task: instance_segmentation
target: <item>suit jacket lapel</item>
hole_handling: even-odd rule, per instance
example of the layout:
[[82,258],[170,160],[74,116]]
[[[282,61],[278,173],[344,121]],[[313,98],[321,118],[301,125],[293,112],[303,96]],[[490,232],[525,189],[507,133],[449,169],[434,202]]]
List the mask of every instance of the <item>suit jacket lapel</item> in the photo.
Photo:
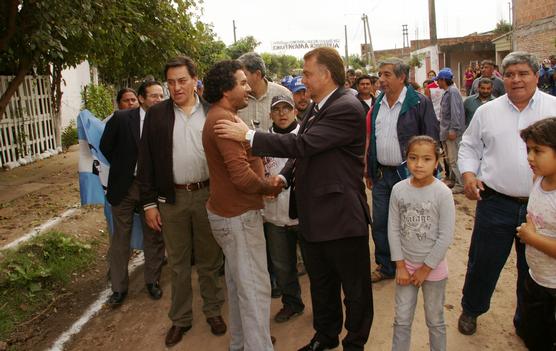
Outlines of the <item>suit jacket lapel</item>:
[[132,110],[130,116],[130,122],[132,134],[134,139],[137,146],[139,146],[140,136],[140,108],[139,108]]
[[[314,111],[315,103],[311,106],[311,111],[310,118],[305,118],[303,122],[307,121],[306,122],[303,127],[303,131],[305,131],[311,126],[318,122],[325,114],[326,109],[337,99],[344,94],[345,90],[343,87],[339,87],[328,99],[318,113],[313,115]],[[301,134],[301,129],[300,132]]]

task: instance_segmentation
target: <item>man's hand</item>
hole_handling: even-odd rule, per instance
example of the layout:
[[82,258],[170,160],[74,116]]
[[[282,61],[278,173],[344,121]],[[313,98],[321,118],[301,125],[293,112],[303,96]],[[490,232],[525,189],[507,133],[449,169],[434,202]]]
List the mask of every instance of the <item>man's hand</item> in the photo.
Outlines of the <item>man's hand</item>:
[[531,239],[535,236],[538,235],[535,224],[533,220],[529,214],[527,214],[526,218],[526,222],[517,227],[517,231],[516,235],[520,238],[521,242],[528,244],[529,244]]
[[447,135],[447,139],[451,141],[455,140],[457,137],[457,133],[455,131],[451,130],[449,130]]
[[464,185],[464,192],[466,197],[471,200],[481,200],[479,191],[485,190],[483,184],[479,179],[477,179],[475,174],[471,172],[466,172],[462,174]]
[[396,270],[395,279],[397,284],[400,285],[405,286],[410,284],[410,281],[411,277],[405,266],[405,262],[403,260],[399,261],[396,261]]
[[246,134],[249,129],[247,125],[239,118],[235,115],[235,122],[223,119],[222,120],[218,120],[214,126],[214,130],[215,134],[219,137],[236,141],[240,142],[244,142]]
[[285,185],[281,177],[276,176],[272,176],[272,177],[265,178],[265,184],[264,195],[267,195],[267,197],[272,198],[276,197],[277,195],[281,193]]
[[412,284],[417,287],[420,287],[428,276],[432,268],[428,267],[425,263],[419,269],[415,271],[413,275],[411,277],[411,284]]
[[159,208],[154,207],[146,210],[145,211],[145,220],[148,226],[152,229],[157,232],[161,232],[162,230],[162,223],[160,213],[158,209]]

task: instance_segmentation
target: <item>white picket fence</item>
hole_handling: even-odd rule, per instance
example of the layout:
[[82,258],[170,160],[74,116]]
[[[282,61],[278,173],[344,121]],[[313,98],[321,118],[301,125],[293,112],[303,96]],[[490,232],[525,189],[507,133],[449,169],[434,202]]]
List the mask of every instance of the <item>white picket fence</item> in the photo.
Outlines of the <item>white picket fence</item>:
[[[22,158],[38,156],[48,150],[53,150],[57,148],[56,125],[52,111],[50,76],[26,76],[24,81],[11,99],[0,122],[0,167],[9,162],[15,162]],[[0,76],[0,93],[4,92],[13,77],[9,76]]]

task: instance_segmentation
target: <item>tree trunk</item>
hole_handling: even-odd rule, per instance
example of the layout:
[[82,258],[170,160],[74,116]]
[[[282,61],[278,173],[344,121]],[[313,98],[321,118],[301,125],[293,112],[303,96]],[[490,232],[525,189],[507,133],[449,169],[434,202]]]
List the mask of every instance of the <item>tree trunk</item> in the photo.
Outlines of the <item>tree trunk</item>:
[[53,125],[55,136],[56,144],[57,146],[61,145],[61,100],[63,94],[61,90],[62,74],[62,64],[53,64],[52,76],[51,93],[52,109],[53,121]]
[[7,106],[13,96],[22,82],[23,82],[25,77],[32,65],[32,60],[27,59],[23,59],[20,63],[18,71],[14,78],[10,82],[6,90],[2,95],[0,99],[0,119],[4,118],[4,114]]

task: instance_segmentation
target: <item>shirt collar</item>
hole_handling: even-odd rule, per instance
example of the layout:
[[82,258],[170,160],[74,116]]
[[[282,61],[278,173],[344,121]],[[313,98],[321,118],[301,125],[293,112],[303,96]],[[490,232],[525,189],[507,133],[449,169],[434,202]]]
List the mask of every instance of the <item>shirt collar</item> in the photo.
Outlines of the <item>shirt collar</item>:
[[146,111],[142,108],[144,107],[140,107],[140,120],[141,122],[144,121],[146,113]]
[[336,88],[321,100],[317,105],[320,111],[321,108],[322,110],[322,108],[326,102],[335,91],[339,89],[337,88]]
[[[195,100],[195,104],[191,111],[191,114],[189,115],[193,115],[199,108],[201,104],[200,105],[200,100],[197,94],[196,93],[194,94]],[[174,102],[174,109],[180,111],[185,114],[185,113],[181,107],[179,106]]]
[[[404,86],[396,102],[395,104],[394,102],[394,107],[397,103],[401,103],[399,104],[402,105],[406,97],[407,92],[407,88],[408,87]],[[381,101],[381,104],[384,103],[388,104],[386,95],[385,94]],[[388,106],[391,108],[393,108],[393,106]]]
[[532,106],[536,101],[540,99],[540,95],[541,93],[539,89],[537,88],[536,87],[535,92],[529,101],[526,107],[521,111],[519,110],[509,98],[507,94],[507,92],[504,96],[507,101],[511,107],[512,108],[519,112],[523,112],[526,109]]

